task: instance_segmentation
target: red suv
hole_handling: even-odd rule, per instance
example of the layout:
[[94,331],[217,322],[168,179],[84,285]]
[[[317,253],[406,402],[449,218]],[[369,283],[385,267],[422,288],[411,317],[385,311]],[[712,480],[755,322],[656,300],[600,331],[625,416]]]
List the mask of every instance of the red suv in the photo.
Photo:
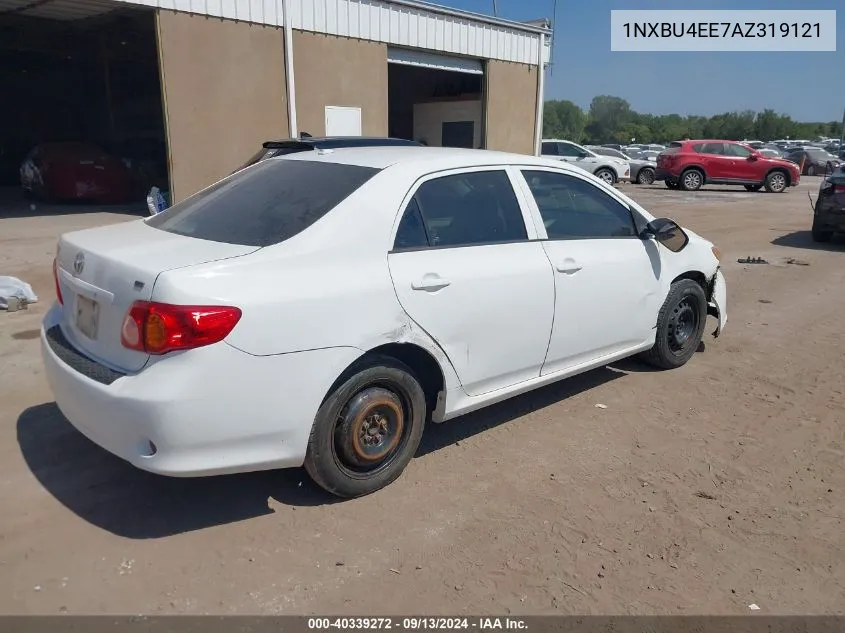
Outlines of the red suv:
[[799,185],[800,175],[797,165],[784,159],[767,157],[741,143],[721,140],[687,140],[680,142],[672,142],[657,158],[656,180],[664,180],[667,188],[694,191],[706,184],[731,185],[741,185],[750,191],[757,191],[764,187],[768,192],[781,193],[789,187]]

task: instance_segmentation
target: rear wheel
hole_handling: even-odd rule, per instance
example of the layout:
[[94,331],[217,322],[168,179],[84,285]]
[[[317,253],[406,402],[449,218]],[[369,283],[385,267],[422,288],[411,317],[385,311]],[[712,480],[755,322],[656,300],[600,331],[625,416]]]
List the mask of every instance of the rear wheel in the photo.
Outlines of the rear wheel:
[[761,189],[763,185],[759,184],[754,184],[756,185],[745,185],[746,190],[753,192],[757,192]]
[[780,193],[786,190],[787,186],[787,179],[785,174],[780,171],[773,171],[768,174],[765,181],[765,187],[767,192],[774,193]]
[[809,165],[806,171],[806,175],[811,176],[815,176],[816,174],[816,169],[815,165],[811,164],[812,165]]
[[637,176],[637,184],[649,185],[654,183],[655,177],[655,172],[652,168],[644,167],[639,172]]
[[693,355],[701,343],[707,315],[707,301],[702,287],[694,281],[687,279],[681,279],[673,284],[658,315],[655,342],[653,347],[642,355],[643,359],[650,364],[661,369],[672,369],[684,365]]
[[687,191],[694,191],[699,190],[704,183],[704,176],[702,172],[697,169],[689,169],[682,173],[680,181],[681,188]]
[[615,184],[616,180],[616,175],[612,170],[605,168],[601,168],[595,172],[595,176],[601,179],[608,184],[611,185]]
[[356,368],[328,397],[318,411],[309,441],[305,462],[306,471],[318,485],[335,495],[348,498],[366,495],[387,486],[400,476],[419,446],[426,420],[426,399],[422,387],[408,366],[388,356],[377,356],[369,359]]
[[821,243],[829,242],[833,236],[833,230],[818,224],[815,218],[812,227],[812,238],[814,242]]

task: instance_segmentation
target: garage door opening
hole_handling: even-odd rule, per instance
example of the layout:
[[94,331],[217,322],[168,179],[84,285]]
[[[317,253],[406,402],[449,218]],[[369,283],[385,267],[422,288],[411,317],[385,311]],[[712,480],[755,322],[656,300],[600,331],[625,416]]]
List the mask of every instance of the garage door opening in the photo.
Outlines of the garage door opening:
[[99,204],[142,204],[152,186],[167,190],[168,166],[156,37],[155,14],[152,10],[127,9],[120,3],[91,0],[0,0],[0,85],[4,88],[0,106],[0,182],[3,198],[28,197],[56,203],[81,202]]
[[480,60],[444,57],[415,51],[390,48],[388,55],[388,125],[390,137],[414,140],[429,146],[446,147],[485,148],[484,73]]

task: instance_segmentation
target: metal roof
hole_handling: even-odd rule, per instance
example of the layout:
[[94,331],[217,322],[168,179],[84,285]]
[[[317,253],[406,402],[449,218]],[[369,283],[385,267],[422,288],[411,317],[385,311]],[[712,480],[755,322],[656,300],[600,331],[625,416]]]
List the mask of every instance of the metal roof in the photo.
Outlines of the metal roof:
[[92,17],[105,14],[121,6],[110,0],[0,0],[0,17],[7,16],[21,16],[35,18],[43,18],[64,21],[70,21]]

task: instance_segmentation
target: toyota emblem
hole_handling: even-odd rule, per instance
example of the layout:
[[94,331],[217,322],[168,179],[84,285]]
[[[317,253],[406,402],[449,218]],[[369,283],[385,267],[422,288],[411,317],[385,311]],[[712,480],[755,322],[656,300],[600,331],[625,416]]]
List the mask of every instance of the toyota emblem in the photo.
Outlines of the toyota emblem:
[[73,268],[74,272],[78,275],[82,273],[85,265],[85,261],[84,254],[80,252],[75,257],[73,263]]

